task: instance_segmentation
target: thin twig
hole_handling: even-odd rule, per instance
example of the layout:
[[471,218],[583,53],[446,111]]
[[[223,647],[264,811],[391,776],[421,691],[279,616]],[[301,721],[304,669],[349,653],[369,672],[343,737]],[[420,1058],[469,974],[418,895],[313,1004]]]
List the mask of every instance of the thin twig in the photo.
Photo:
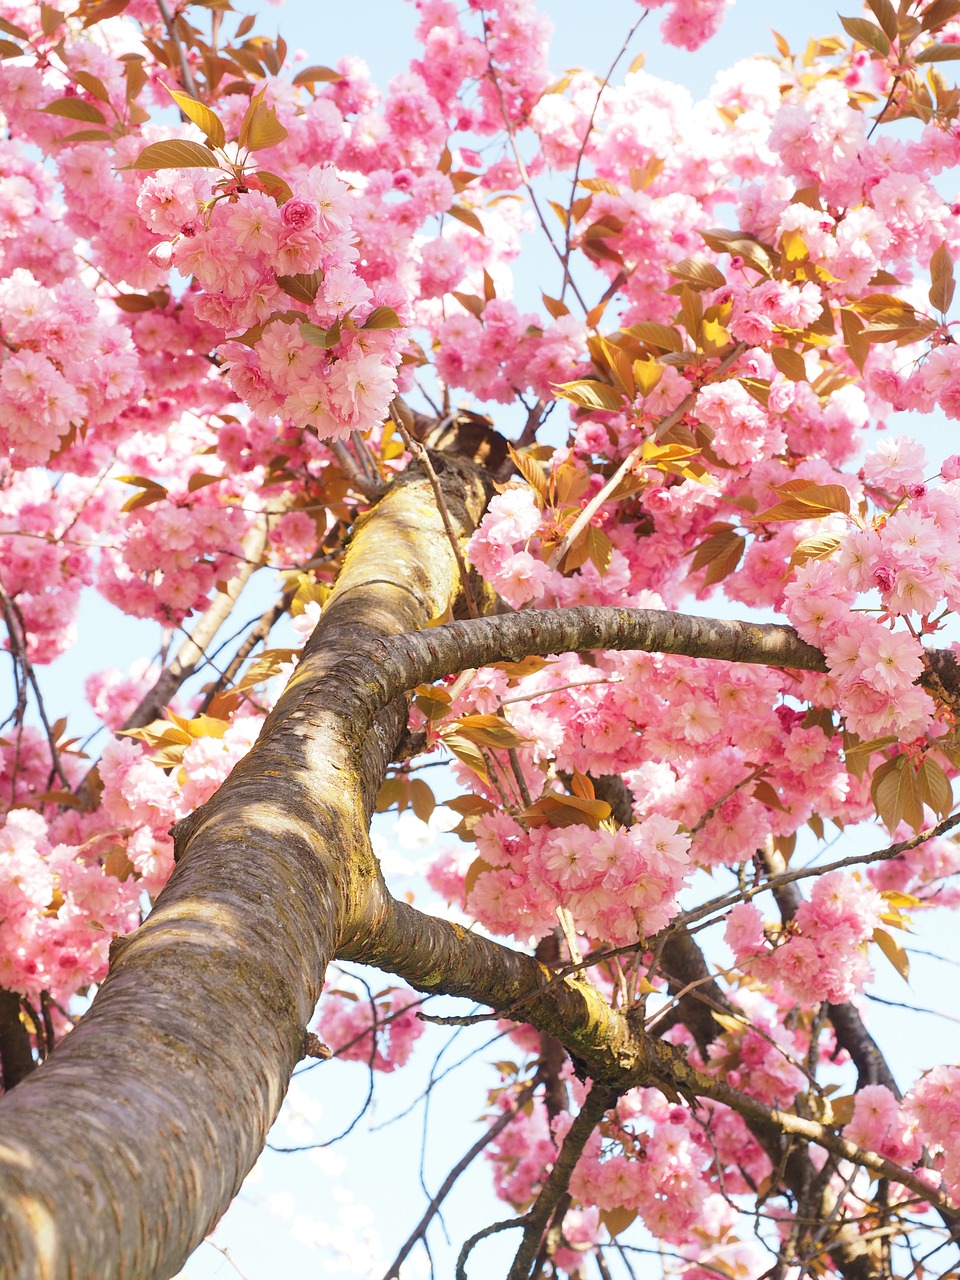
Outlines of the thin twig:
[[367,499],[372,501],[378,499],[382,485],[378,482],[373,482],[367,473],[342,440],[338,439],[328,442],[328,446],[340,467],[354,488]]
[[[47,716],[42,695],[33,666],[27,655],[27,632],[23,617],[17,604],[7,593],[0,583],[0,603],[9,635],[11,648],[25,680],[33,691],[39,716],[49,745],[53,772],[67,791],[72,788],[61,762],[55,734]],[[22,697],[18,691],[18,708],[22,703]]]
[[572,285],[569,273],[569,262],[572,245],[573,208],[580,173],[588,142],[592,133],[597,113],[605,90],[609,87],[610,79],[619,62],[626,52],[632,38],[640,25],[648,17],[649,10],[644,9],[642,15],[630,28],[621,47],[600,83],[576,158],[571,184],[571,191],[567,209],[567,219],[565,225],[565,239],[563,259],[564,275],[559,296],[562,302],[568,281]]
[[519,149],[504,98],[502,89],[489,53],[489,31],[485,17],[482,28],[482,37],[484,45],[488,52],[488,72],[499,102],[501,115],[521,181],[526,191],[538,220],[551,248],[564,270],[564,281],[569,281],[570,286],[585,315],[589,314],[589,308],[569,272],[568,260],[555,241],[536,196],[524,161]]
[[536,1089],[535,1081],[520,1090],[509,1107],[481,1136],[450,1171],[439,1189],[430,1202],[422,1218],[401,1247],[385,1275],[383,1280],[396,1280],[401,1265],[418,1241],[425,1238],[426,1229],[439,1210],[440,1206],[460,1176],[472,1162],[512,1121]]
[[[576,540],[602,505],[610,496],[635,464],[640,460],[645,442],[640,442],[627,456],[606,483],[585,506],[549,559],[548,566],[554,568],[559,565]],[[747,349],[748,344],[741,342],[735,345],[699,387],[691,391],[680,403],[656,428],[656,435],[661,435],[682,419],[685,414],[694,406],[702,386],[726,372]]]
[[199,93],[182,44],[176,29],[175,21],[165,0],[156,0],[157,7],[163,20],[170,38],[177,52],[180,66],[181,78],[184,87],[192,97],[199,100]]
[[428,451],[410,435],[396,407],[391,404],[390,415],[408,451],[423,466],[433,490],[438,510],[457,563],[465,600],[471,617],[479,618],[480,611],[469,581],[469,574],[449,512],[439,479],[430,459]]

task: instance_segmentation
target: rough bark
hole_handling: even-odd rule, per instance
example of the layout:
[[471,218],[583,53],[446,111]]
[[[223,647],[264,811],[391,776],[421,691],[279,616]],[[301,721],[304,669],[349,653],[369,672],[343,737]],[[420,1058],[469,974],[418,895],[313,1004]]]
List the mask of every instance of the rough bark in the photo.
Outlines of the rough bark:
[[[226,1208],[261,1150],[302,1050],[304,1030],[365,879],[374,874],[366,835],[369,812],[383,766],[406,720],[402,703],[378,716],[359,744],[352,729],[357,709],[340,681],[321,678],[373,635],[421,627],[443,615],[458,589],[455,562],[426,483],[413,477],[396,487],[356,535],[341,579],[309,652],[254,748],[219,795],[178,833],[179,863],[148,920],[135,935],[114,945],[109,973],[90,1011],[44,1066],[0,1100],[0,1275],[6,1280],[171,1277]],[[450,506],[462,536],[469,532],[484,503],[480,480],[465,473],[453,478]]]
[[[615,1090],[659,1082],[739,1107],[739,1095],[693,1069],[680,1052],[635,1030],[584,977],[559,977],[535,960],[391,899],[370,848],[367,829],[376,790],[406,723],[404,691],[419,683],[496,660],[567,651],[632,648],[821,670],[824,658],[788,629],[611,608],[533,612],[427,628],[446,613],[460,590],[456,562],[427,482],[408,472],[358,527],[337,585],[293,678],[253,748],[216,795],[176,830],[178,866],[142,928],[112,948],[110,971],[90,1011],[47,1062],[0,1102],[0,1277],[6,1280],[168,1277],[175,1273],[227,1206],[259,1153],[285,1093],[329,961],[337,955],[383,963],[421,988],[468,996],[518,1016],[562,1040],[600,1084]],[[457,536],[470,532],[486,499],[477,471],[451,460],[442,478]],[[780,1130],[795,1131],[847,1156],[849,1145],[744,1100]]]

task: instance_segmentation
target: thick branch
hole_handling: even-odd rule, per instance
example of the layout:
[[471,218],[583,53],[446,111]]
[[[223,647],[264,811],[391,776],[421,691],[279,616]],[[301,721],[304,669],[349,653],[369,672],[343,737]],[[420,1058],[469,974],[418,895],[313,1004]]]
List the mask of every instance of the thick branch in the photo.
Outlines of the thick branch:
[[15,992],[0,987],[0,1084],[4,1091],[9,1091],[34,1070],[36,1064],[32,1055],[29,1034],[20,1017],[20,996]]
[[[387,761],[407,719],[402,701],[368,720],[360,745],[353,730],[355,693],[342,682],[322,680],[354,650],[391,631],[422,628],[452,606],[460,577],[428,483],[413,473],[394,488],[356,533],[338,586],[325,611],[313,645],[251,751],[217,795],[177,831],[178,866],[140,931],[112,947],[110,972],[88,1013],[45,1064],[0,1101],[0,1276],[5,1280],[103,1275],[151,1280],[174,1275],[228,1205],[260,1152],[298,1059],[326,969],[375,869],[367,840],[368,817]],[[481,480],[451,466],[448,502],[462,538],[472,531],[486,498]]]

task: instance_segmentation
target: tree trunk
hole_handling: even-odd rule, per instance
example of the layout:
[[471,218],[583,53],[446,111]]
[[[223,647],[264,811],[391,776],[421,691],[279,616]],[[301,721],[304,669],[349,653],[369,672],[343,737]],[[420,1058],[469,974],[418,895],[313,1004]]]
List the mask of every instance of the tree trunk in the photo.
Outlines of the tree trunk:
[[[88,1013],[47,1062],[0,1101],[0,1280],[163,1279],[176,1273],[227,1207],[262,1148],[298,1060],[327,964],[338,955],[384,966],[421,989],[470,996],[560,1039],[598,1084],[614,1091],[655,1084],[715,1099],[779,1130],[800,1134],[888,1176],[893,1166],[798,1118],[777,1113],[694,1069],[679,1051],[637,1028],[580,973],[562,977],[535,959],[392,899],[369,844],[368,824],[377,789],[406,724],[405,691],[421,682],[509,657],[598,649],[638,649],[823,670],[823,656],[788,629],[615,608],[530,611],[429,628],[447,613],[461,591],[457,566],[428,482],[413,470],[402,476],[357,529],[338,582],[292,679],[252,749],[210,801],[175,829],[178,865],[143,927],[112,947],[110,972]],[[441,480],[456,537],[469,535],[486,502],[481,474],[467,464],[447,458]]]
[[[357,709],[337,682],[322,678],[374,637],[424,627],[446,613],[460,589],[456,564],[427,481],[413,474],[396,485],[357,531],[338,584],[300,667],[252,750],[213,799],[177,832],[179,863],[144,926],[112,947],[110,971],[88,1013],[47,1062],[0,1101],[0,1275],[6,1280],[168,1277],[176,1273],[228,1206],[260,1152],[287,1089],[325,974],[363,895],[364,881],[377,874],[367,838],[369,814],[384,767],[407,720],[403,702],[381,713],[358,752],[351,726]],[[478,474],[448,463],[448,504],[460,537],[469,536],[486,499]]]

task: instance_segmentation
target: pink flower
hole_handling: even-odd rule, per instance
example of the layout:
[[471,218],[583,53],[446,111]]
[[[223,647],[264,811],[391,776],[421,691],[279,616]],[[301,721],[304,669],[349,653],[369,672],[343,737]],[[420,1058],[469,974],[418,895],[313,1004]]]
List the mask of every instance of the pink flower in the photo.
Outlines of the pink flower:
[[282,207],[280,215],[283,225],[294,230],[301,230],[311,227],[316,223],[318,216],[317,206],[310,201],[298,198],[289,199]]

